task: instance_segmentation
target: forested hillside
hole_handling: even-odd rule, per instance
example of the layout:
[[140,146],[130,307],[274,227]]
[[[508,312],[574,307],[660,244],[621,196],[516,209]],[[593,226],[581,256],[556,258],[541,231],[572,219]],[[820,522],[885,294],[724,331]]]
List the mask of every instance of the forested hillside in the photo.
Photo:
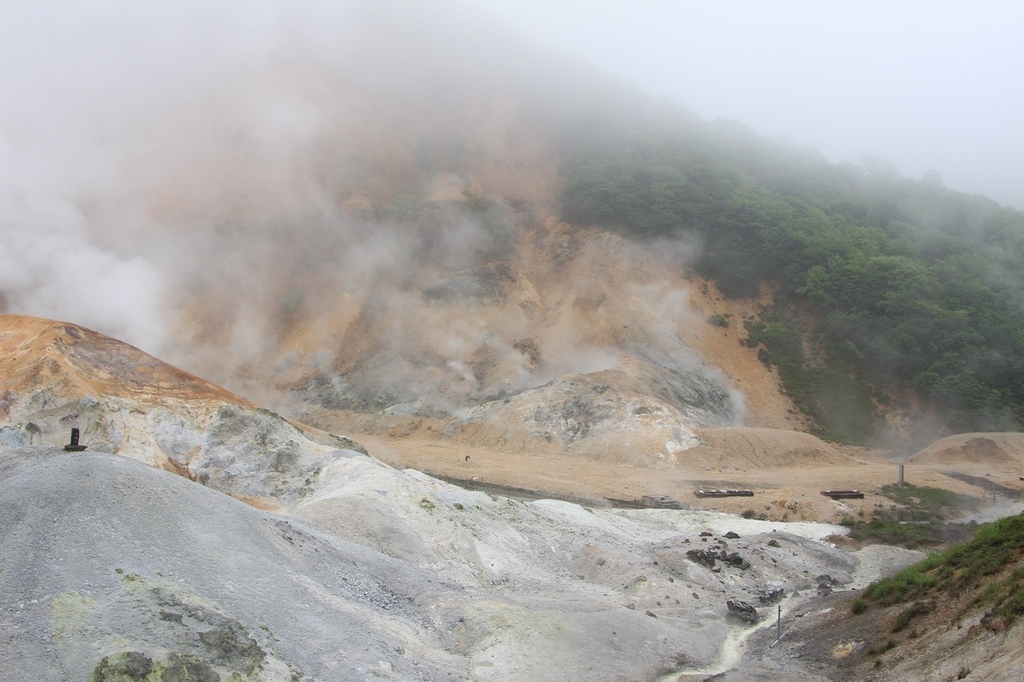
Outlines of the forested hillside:
[[645,112],[576,123],[564,137],[562,213],[567,221],[602,225],[639,239],[696,238],[701,245],[695,271],[714,280],[721,291],[731,297],[752,296],[764,282],[775,289],[775,306],[746,323],[751,344],[763,344],[762,359],[778,366],[788,393],[815,420],[820,436],[863,443],[878,432],[881,412],[907,411],[911,396],[953,430],[1019,430],[1024,424],[1024,236],[1024,213],[944,187],[937,173],[908,180],[883,160],[867,159],[860,165],[828,163],[815,152],[761,138],[737,124]]

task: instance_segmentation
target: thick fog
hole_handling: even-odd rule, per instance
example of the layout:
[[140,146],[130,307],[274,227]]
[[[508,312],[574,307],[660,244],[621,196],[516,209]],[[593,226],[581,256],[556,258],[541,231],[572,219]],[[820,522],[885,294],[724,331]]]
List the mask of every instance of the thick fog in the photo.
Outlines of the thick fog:
[[[403,217],[401,207],[434,195],[461,197],[474,189],[425,166],[431,158],[473,153],[496,194],[550,202],[557,166],[542,138],[560,102],[577,97],[590,67],[570,61],[558,75],[525,34],[554,51],[575,53],[628,81],[688,103],[702,116],[728,116],[837,157],[879,155],[911,173],[936,168],[950,185],[1016,200],[985,178],[1017,179],[1019,154],[1020,90],[1011,82],[1019,52],[993,33],[984,54],[954,40],[958,28],[974,40],[986,7],[948,28],[952,56],[935,54],[937,19],[914,20],[909,5],[898,23],[843,8],[827,15],[816,5],[782,5],[777,16],[759,3],[500,3],[495,0],[295,2],[268,0],[159,3],[100,1],[0,4],[0,310],[79,322],[179,363],[187,368],[211,366],[201,355],[208,348],[233,376],[251,376],[253,363],[287,361],[274,356],[297,321],[327,318],[347,324],[353,339],[388,327],[397,358],[413,352],[403,342],[448,360],[439,371],[461,373],[487,338],[491,351],[529,361],[519,348],[528,320],[425,317],[419,292],[435,292],[435,300],[480,283],[456,277],[478,253],[504,248],[494,224],[522,219],[507,205],[484,217],[453,207]],[[578,371],[571,362],[590,357],[568,338],[558,371]],[[480,148],[460,149],[451,142],[472,124]],[[362,206],[393,211],[370,222],[359,219]],[[652,311],[660,304],[652,289],[637,293]],[[959,108],[938,97],[944,87],[961,99]],[[963,13],[939,7],[935,16],[949,21]],[[981,57],[1002,51],[1002,61],[983,67]],[[413,238],[401,221],[420,220]],[[907,158],[906,148],[930,153]]]
[[[422,130],[447,117],[442,106],[413,122],[401,108],[401,97],[422,102],[425,91],[441,91],[466,78],[465,68],[489,69],[484,59],[445,63],[460,56],[457,51],[426,59],[434,42],[446,45],[445,31],[470,34],[456,16],[432,23],[426,2],[400,2],[400,17],[367,1],[296,3],[273,0],[207,3],[196,0],[158,4],[102,0],[96,2],[2,3],[0,22],[0,309],[79,322],[161,354],[172,322],[166,312],[199,295],[202,307],[223,309],[226,324],[239,339],[260,336],[263,313],[246,309],[275,306],[259,288],[269,262],[290,266],[277,252],[283,229],[299,225],[309,233],[333,234],[333,242],[307,246],[323,261],[327,252],[352,253],[360,239],[383,239],[343,228],[336,192],[356,159],[411,149]],[[394,269],[401,259],[376,248],[364,248],[358,264],[338,263],[336,270],[349,278],[356,267],[371,271],[375,259]],[[279,235],[277,241],[258,240],[255,235]],[[292,259],[309,256],[295,249]]]
[[736,119],[765,135],[816,148],[830,160],[858,163],[863,157],[882,157],[912,178],[934,169],[950,188],[985,195],[1024,210],[1024,40],[1024,3],[1007,0],[900,0],[893,2],[794,0],[562,0],[472,0],[514,23],[549,48],[575,54],[652,92],[685,102],[703,117]]
[[[522,388],[568,372],[604,369],[619,361],[615,352],[585,340],[596,332],[579,320],[539,332],[530,318],[450,303],[485,298],[490,286],[515,286],[513,269],[481,275],[477,266],[515,253],[519,226],[534,219],[482,194],[552,202],[558,163],[549,146],[552,110],[582,81],[555,74],[533,46],[465,4],[422,2],[181,2],[162,6],[107,0],[102,2],[4,6],[0,88],[0,310],[77,322],[111,335],[256,399],[268,373],[297,382],[310,372],[357,378],[365,384],[343,388],[361,401],[383,394],[436,394],[444,386],[458,399],[489,388],[467,368],[472,364],[494,366],[494,380]],[[599,272],[573,277],[570,286],[582,292],[601,287]],[[673,352],[680,307],[665,328],[666,352]],[[463,156],[474,156],[472,174],[445,172]],[[539,345],[544,367],[531,356],[526,338]],[[486,178],[487,190],[474,186],[477,175]],[[648,306],[661,302],[652,290]]]

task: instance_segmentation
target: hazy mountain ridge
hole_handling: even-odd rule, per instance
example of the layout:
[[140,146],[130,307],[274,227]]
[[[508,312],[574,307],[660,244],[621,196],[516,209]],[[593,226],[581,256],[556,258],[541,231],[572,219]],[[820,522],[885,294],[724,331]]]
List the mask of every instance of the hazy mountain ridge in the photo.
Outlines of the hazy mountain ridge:
[[1015,414],[1017,377],[1024,352],[1011,331],[1024,308],[1024,276],[1013,256],[1024,239],[1024,214],[987,199],[953,191],[932,180],[904,178],[882,160],[866,159],[862,167],[830,164],[812,154],[769,142],[737,126],[719,126],[662,119],[647,121],[640,114],[631,119],[603,121],[574,132],[563,169],[562,217],[570,221],[598,224],[641,241],[686,237],[703,242],[691,265],[727,295],[740,298],[758,295],[768,283],[775,303],[744,322],[751,344],[763,346],[763,360],[778,367],[783,384],[799,409],[812,418],[816,433],[832,439],[861,442],[877,439],[885,421],[896,438],[925,442],[914,433],[923,411],[941,427],[962,430],[1017,430],[1021,417]]
[[[12,233],[0,308],[83,322],[136,344],[252,399],[290,414],[311,406],[370,412],[410,404],[430,418],[557,380],[639,360],[681,375],[710,362],[707,349],[691,354],[718,309],[694,316],[687,290],[698,271],[729,295],[750,296],[744,317],[761,315],[758,305],[821,306],[821,325],[805,330],[776,326],[814,352],[791,361],[764,339],[763,356],[778,367],[827,367],[807,382],[835,390],[806,394],[787,371],[778,371],[789,394],[823,436],[864,442],[889,412],[898,438],[920,404],[944,426],[970,430],[1014,427],[1019,344],[1006,322],[1021,310],[1019,270],[1012,258],[1021,236],[1019,213],[945,188],[934,179],[906,180],[876,158],[860,167],[830,164],[814,152],[767,140],[732,122],[705,122],[678,104],[658,102],[580,62],[544,50],[475,11],[435,11],[416,1],[391,9],[349,1],[260,25],[262,40],[183,34],[189,45],[174,70],[161,61],[124,60],[121,87],[69,88],[61,111],[80,111],[69,137],[41,135],[29,112],[16,109],[10,121],[28,140],[9,149],[12,165],[32,170],[12,176],[2,209]],[[698,371],[733,396],[732,412],[760,427],[764,413],[786,413],[789,399],[767,395],[745,404],[726,367]],[[962,254],[961,237],[982,239],[990,249],[977,258]],[[854,423],[827,424],[829,415],[846,411],[868,414]],[[666,407],[701,414],[676,395]],[[732,343],[746,319],[736,318]]]
[[[732,420],[745,411],[738,394],[680,340],[680,325],[689,313],[678,255],[690,246],[665,244],[665,259],[601,231],[559,222],[560,138],[577,116],[643,104],[637,93],[582,64],[540,51],[526,41],[477,16],[393,13],[358,2],[338,7],[345,30],[299,23],[245,60],[229,53],[197,67],[193,82],[169,84],[158,103],[124,101],[133,118],[120,138],[83,131],[84,152],[111,158],[110,176],[91,184],[86,167],[72,166],[61,177],[27,176],[20,195],[34,197],[7,212],[31,244],[33,216],[49,226],[43,245],[64,241],[79,257],[58,270],[34,249],[24,259],[38,264],[39,278],[10,276],[3,285],[7,311],[60,310],[60,316],[110,331],[283,414],[300,414],[304,403],[365,411],[414,404],[430,417],[544,385],[562,376],[600,371],[637,359],[681,376],[694,372],[733,395]],[[703,406],[678,404],[679,391],[666,407],[701,412]],[[81,284],[73,287],[65,277],[77,270]],[[146,74],[129,68],[130,82]]]

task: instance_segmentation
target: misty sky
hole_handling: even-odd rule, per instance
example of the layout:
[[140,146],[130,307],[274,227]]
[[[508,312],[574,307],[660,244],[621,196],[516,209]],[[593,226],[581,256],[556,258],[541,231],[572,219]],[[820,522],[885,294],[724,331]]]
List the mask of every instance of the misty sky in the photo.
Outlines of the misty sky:
[[574,0],[470,0],[517,25],[547,47],[574,54],[654,93],[683,101],[704,118],[724,117],[739,120],[761,133],[816,148],[830,160],[857,162],[868,155],[888,159],[905,175],[917,177],[929,169],[938,170],[948,187],[987,195],[1024,210],[1024,3],[1017,0]]

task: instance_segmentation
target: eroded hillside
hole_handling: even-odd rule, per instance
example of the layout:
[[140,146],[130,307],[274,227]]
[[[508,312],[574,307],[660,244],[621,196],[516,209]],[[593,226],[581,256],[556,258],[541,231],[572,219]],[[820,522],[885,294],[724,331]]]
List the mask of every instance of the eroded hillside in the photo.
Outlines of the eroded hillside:
[[112,159],[107,183],[93,183],[87,169],[72,165],[62,177],[26,175],[8,212],[24,246],[45,232],[41,245],[64,243],[76,261],[24,255],[40,277],[6,278],[0,306],[7,311],[58,311],[61,317],[116,334],[254,402],[343,432],[357,423],[374,433],[387,428],[393,415],[438,424],[447,438],[492,447],[503,438],[515,446],[616,457],[633,433],[651,434],[643,456],[671,458],[699,439],[699,426],[799,426],[773,376],[739,342],[743,320],[707,287],[695,292],[688,266],[701,244],[682,239],[642,244],[585,224],[569,224],[559,220],[566,133],[597,113],[604,120],[652,106],[628,87],[582,64],[543,51],[482,17],[382,11],[358,2],[338,7],[338,28],[301,24],[259,53],[197,66],[193,81],[152,104],[131,101],[132,123],[117,140],[88,128],[83,133],[85,151]]
[[[528,503],[464,490],[415,472],[396,470],[361,452],[356,443],[296,425],[127,346],[76,325],[15,316],[2,316],[7,388],[0,437],[0,595],[1,651],[8,667],[27,679],[154,679],[171,676],[257,680],[317,680],[371,676],[388,679],[556,679],[569,670],[596,679],[620,679],[719,664],[722,641],[737,627],[727,617],[727,599],[778,599],[809,584],[804,576],[828,575],[845,584],[858,584],[877,570],[878,552],[850,553],[819,541],[836,527],[812,523],[783,525],[711,512],[594,509],[550,500]],[[70,427],[80,428],[86,452],[67,452],[57,447]],[[700,563],[688,555],[710,539],[709,553]],[[903,563],[915,554],[890,551],[886,562]],[[159,392],[132,384],[140,371]]]
[[[511,448],[497,450],[395,434],[366,441],[370,452],[420,469],[449,464],[467,478],[512,474],[520,484],[582,498],[586,506],[548,499],[529,502],[465,490],[415,471],[391,468],[348,439],[288,421],[131,347],[74,324],[0,315],[6,385],[0,429],[0,570],[4,660],[26,678],[154,679],[169,675],[239,676],[250,680],[327,679],[339,675],[388,679],[562,679],[567,670],[596,679],[712,674],[730,669],[739,659],[734,641],[764,639],[754,629],[780,601],[786,612],[821,617],[854,590],[921,556],[920,552],[851,543],[832,535],[847,530],[816,520],[868,516],[888,500],[877,486],[892,464],[854,458],[808,435],[773,429],[702,428],[700,442],[683,451],[687,459],[637,461]],[[1012,475],[1021,465],[1021,434],[980,434],[937,445],[907,463],[914,485],[945,484],[978,509],[995,488],[1012,493]],[[601,495],[637,496],[657,490],[675,495],[690,509],[610,509]],[[747,499],[696,500],[692,488],[738,479],[757,491]],[[864,483],[865,500],[833,500],[815,492],[834,481]],[[60,450],[70,427],[80,428],[85,453]],[[982,511],[1009,514],[1015,504],[1006,500]],[[775,657],[759,657],[757,670],[775,670]],[[815,656],[831,641],[821,630]],[[429,430],[428,422],[416,417],[409,428]],[[994,664],[974,650],[977,666]],[[751,672],[749,656],[738,674]],[[643,438],[634,432],[633,454]],[[822,670],[800,664],[808,675]]]

